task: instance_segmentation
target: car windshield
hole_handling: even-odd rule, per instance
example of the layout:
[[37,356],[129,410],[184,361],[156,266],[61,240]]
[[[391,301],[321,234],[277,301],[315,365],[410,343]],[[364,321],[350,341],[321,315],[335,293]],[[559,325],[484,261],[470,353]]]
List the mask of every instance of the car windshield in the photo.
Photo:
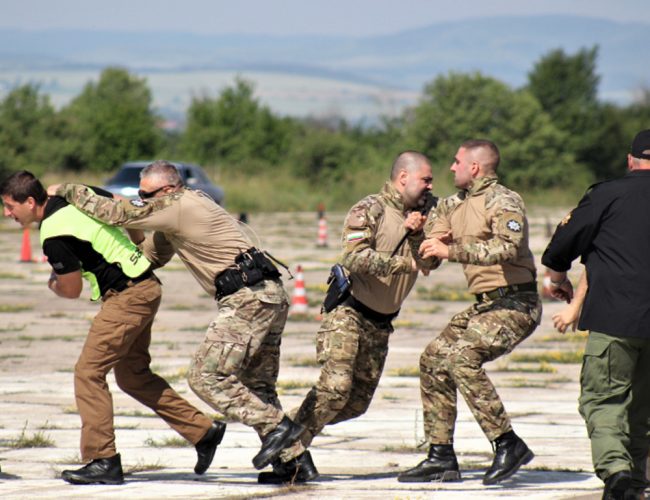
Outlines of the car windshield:
[[124,168],[118,171],[118,172],[114,177],[110,179],[110,184],[131,185],[139,185],[140,179],[140,173],[143,167],[132,167],[128,168]]

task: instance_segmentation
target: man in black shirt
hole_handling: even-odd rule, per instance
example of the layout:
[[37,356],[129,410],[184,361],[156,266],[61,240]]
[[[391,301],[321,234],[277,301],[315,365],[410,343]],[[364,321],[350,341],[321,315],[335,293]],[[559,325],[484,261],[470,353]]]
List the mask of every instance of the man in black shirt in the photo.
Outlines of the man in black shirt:
[[592,449],[592,457],[596,473],[605,483],[604,498],[637,498],[647,486],[646,465],[650,441],[648,436],[650,424],[650,272],[650,129],[637,133],[628,156],[628,172],[623,178],[593,185],[576,208],[560,222],[542,258],[542,263],[550,269],[552,291],[556,297],[570,301],[574,291],[566,275],[572,261],[580,256],[587,272],[588,290],[579,322],[579,329],[590,331],[585,350],[581,381],[579,409],[586,422]]
[[75,399],[82,422],[81,437],[81,456],[88,464],[80,469],[63,471],[62,479],[75,484],[119,484],[124,481],[120,455],[116,452],[112,400],[105,377],[112,368],[118,387],[153,410],[181,435],[196,446],[198,457],[194,472],[201,474],[208,468],[225,430],[225,423],[212,421],[180,396],[159,376],[151,372],[149,349],[153,321],[161,299],[161,286],[151,271],[149,262],[121,231],[92,219],[59,197],[49,198],[41,183],[29,172],[21,171],[14,174],[0,184],[0,192],[5,214],[23,225],[40,221],[40,236],[44,251],[53,270],[47,286],[59,297],[78,298],[82,289],[82,276],[90,282],[92,300],[102,300],[102,308],[93,321],[75,368]]

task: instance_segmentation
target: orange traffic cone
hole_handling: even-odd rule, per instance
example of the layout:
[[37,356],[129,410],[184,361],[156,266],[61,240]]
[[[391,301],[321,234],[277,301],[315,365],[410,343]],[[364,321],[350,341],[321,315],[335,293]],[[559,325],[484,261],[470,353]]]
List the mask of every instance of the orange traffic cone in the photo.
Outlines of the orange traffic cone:
[[317,246],[318,247],[328,247],[327,234],[327,221],[324,215],[319,219]]
[[308,306],[305,289],[304,278],[302,267],[299,264],[296,269],[295,284],[292,298],[292,302],[290,310],[290,314],[304,314],[308,312]]
[[30,232],[28,227],[25,227],[23,231],[23,235],[20,256],[20,262],[26,263],[27,262],[33,262],[32,257],[31,245],[30,238]]

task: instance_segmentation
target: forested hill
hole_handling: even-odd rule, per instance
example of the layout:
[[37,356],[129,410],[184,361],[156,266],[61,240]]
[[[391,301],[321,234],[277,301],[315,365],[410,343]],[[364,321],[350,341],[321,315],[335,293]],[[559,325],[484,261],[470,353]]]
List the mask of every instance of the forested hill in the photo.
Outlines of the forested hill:
[[650,52],[649,23],[623,23],[577,16],[537,16],[533,17],[500,17],[447,22],[382,36],[358,37],[228,35],[208,36],[169,32],[67,31],[21,31],[0,29],[0,69],[21,69],[100,68],[110,64],[118,64],[136,70],[224,69],[242,71],[271,71],[295,75],[318,76],[405,89],[419,90],[438,73],[480,71],[516,87],[524,84],[533,62],[552,49],[561,48],[570,53],[583,47],[599,46],[598,70],[601,76],[600,94],[602,98],[622,102],[629,101],[631,91],[649,83],[646,55]]

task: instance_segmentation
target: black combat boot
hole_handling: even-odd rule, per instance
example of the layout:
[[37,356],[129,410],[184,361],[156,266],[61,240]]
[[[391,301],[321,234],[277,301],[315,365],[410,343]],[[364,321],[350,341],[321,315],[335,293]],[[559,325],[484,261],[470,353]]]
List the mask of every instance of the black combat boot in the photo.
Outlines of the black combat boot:
[[204,474],[211,464],[215,454],[217,447],[222,441],[226,428],[226,424],[218,421],[214,421],[210,428],[204,436],[195,446],[197,454],[197,461],[194,470],[195,474]]
[[620,471],[611,475],[606,479],[603,493],[602,500],[627,500],[632,497],[633,493],[631,486],[632,486],[632,476],[630,471]]
[[487,471],[483,479],[483,484],[488,485],[493,485],[513,475],[521,466],[530,462],[534,456],[533,452],[528,448],[524,441],[520,438],[511,430],[498,437],[494,442],[496,450],[492,465]]
[[280,484],[289,483],[293,484],[316,480],[320,476],[313,462],[309,451],[305,451],[304,453],[283,464],[279,459],[273,460],[273,472],[261,472],[258,476],[258,483],[263,484]]
[[282,450],[295,442],[304,431],[304,427],[294,422],[285,415],[279,425],[262,439],[262,446],[259,452],[253,459],[253,464],[256,469],[262,469],[268,465],[279,455]]
[[110,458],[96,459],[78,470],[64,470],[61,475],[62,479],[73,484],[121,484],[124,482],[120,456],[121,455],[117,454]]
[[461,477],[457,460],[453,447],[450,443],[445,445],[432,445],[430,446],[427,458],[414,467],[403,472],[398,475],[398,482],[419,482],[440,481],[444,482],[459,481]]

